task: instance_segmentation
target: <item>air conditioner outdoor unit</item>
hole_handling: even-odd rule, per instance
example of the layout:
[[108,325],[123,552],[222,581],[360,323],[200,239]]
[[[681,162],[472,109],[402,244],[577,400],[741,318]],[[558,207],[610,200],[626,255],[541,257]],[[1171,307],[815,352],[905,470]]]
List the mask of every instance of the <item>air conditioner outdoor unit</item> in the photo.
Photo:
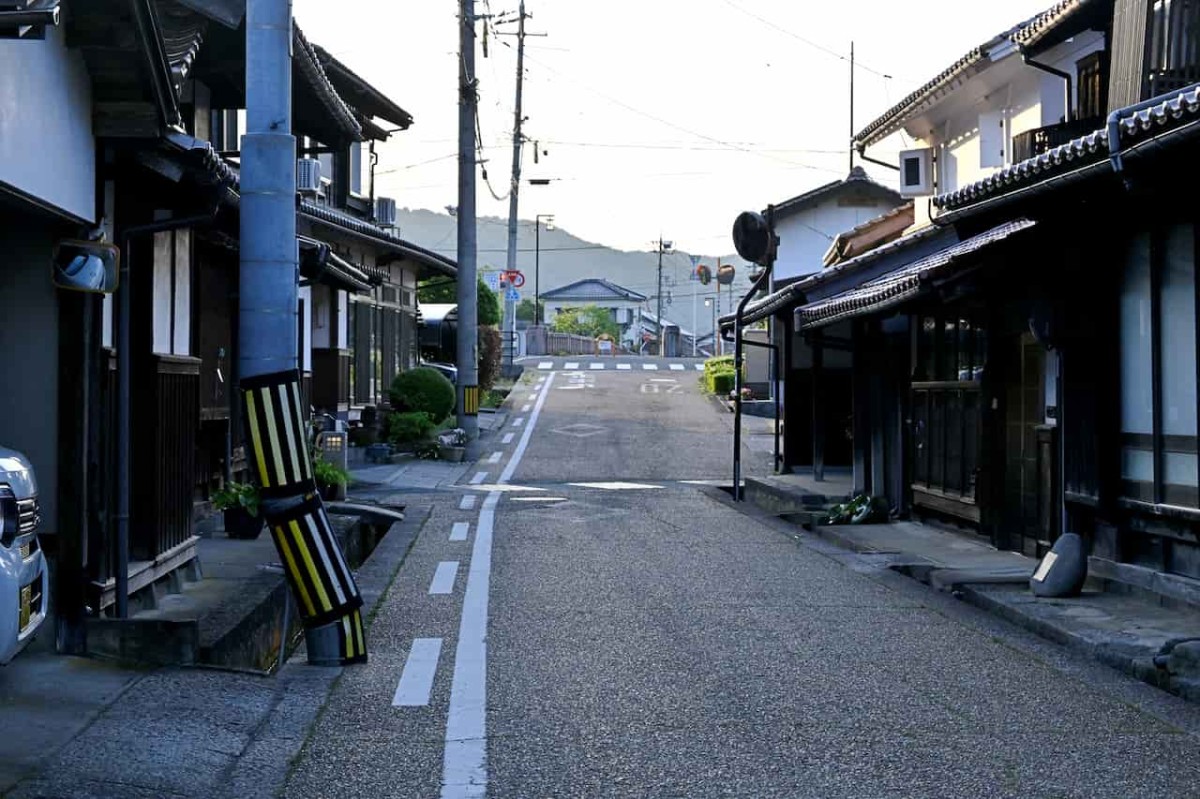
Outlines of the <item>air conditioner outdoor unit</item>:
[[397,215],[397,208],[395,199],[386,197],[377,197],[375,203],[375,216],[377,224],[383,227],[392,228],[396,227]]
[[301,158],[297,160],[297,191],[303,195],[318,195],[322,189],[321,172],[321,165],[319,159]]
[[901,151],[899,155],[900,177],[900,193],[902,197],[927,196],[933,194],[934,189],[933,176],[933,151],[931,147],[911,150]]

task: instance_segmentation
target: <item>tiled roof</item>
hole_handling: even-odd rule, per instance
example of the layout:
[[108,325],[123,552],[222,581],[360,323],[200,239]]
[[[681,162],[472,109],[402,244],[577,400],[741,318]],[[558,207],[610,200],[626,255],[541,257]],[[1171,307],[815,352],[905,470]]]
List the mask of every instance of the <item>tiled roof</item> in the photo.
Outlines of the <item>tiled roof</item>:
[[878,192],[881,197],[891,199],[897,203],[901,202],[900,194],[871,179],[861,167],[855,166],[844,180],[833,181],[775,205],[774,211],[777,218],[796,213],[817,204],[828,196],[854,187],[865,187]]
[[540,293],[541,299],[585,301],[622,300],[640,302],[645,301],[647,297],[637,292],[623,287],[601,278],[588,278]]
[[166,54],[174,80],[175,89],[177,93],[181,91],[184,83],[189,77],[207,30],[208,20],[175,2],[159,1],[158,8],[159,12],[158,19],[166,50]]
[[295,66],[320,100],[335,123],[354,140],[361,140],[363,135],[361,126],[355,115],[336,90],[322,66],[314,45],[310,44],[298,25],[293,24],[293,45]]
[[457,265],[454,260],[421,247],[369,222],[333,208],[315,203],[309,200],[301,200],[299,211],[302,215],[314,220],[346,230],[390,246],[391,249],[408,259],[452,277],[457,276]]
[[327,75],[337,89],[355,109],[368,117],[377,117],[406,130],[413,122],[412,116],[319,45],[312,46]]
[[916,295],[925,282],[939,275],[963,258],[1034,226],[1035,222],[1023,218],[1006,223],[886,274],[847,291],[797,309],[796,314],[799,329],[828,325],[843,319],[864,314],[882,311]]
[[872,218],[836,236],[823,258],[824,265],[829,266],[867,252],[884,243],[895,240],[901,236],[904,228],[911,226],[914,220],[914,202],[910,200],[878,216]]
[[[986,178],[951,192],[934,197],[931,203],[941,211],[954,210],[971,204],[1107,158],[1111,155],[1107,129],[1100,129],[1036,156],[1001,170]],[[1117,127],[1122,148],[1152,134],[1200,121],[1200,84],[1173,94],[1155,105],[1122,116]]]
[[960,80],[989,67],[989,54],[997,47],[1010,42],[1019,46],[1028,46],[1073,16],[1076,11],[1090,0],[1061,0],[1049,9],[1003,32],[972,49],[936,76],[901,100],[855,135],[854,140],[860,146],[866,146],[882,140],[900,128],[908,119],[955,87]]

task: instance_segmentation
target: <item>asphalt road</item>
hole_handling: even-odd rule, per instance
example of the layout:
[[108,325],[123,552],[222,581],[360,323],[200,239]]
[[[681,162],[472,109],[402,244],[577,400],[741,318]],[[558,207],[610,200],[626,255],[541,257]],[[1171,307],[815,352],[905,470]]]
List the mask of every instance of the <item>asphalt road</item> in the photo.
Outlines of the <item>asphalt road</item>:
[[[962,797],[1151,797],[1200,795],[1200,713],[1197,708],[1022,632],[959,602],[875,566],[869,557],[848,555],[731,507],[714,488],[680,481],[719,481],[729,469],[729,415],[699,393],[695,376],[612,370],[542,373],[545,387],[518,397],[509,420],[459,491],[438,502],[370,627],[371,662],[344,672],[290,776],[288,797]],[[747,451],[749,472],[769,467],[769,455]]]

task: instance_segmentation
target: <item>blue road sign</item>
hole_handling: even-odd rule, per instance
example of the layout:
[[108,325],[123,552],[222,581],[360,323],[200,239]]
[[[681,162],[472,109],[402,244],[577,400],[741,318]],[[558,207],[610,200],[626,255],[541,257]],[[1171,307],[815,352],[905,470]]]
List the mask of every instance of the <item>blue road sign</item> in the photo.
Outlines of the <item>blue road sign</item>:
[[520,300],[520,294],[518,290],[511,287],[507,289],[506,295],[506,299],[510,301],[517,302]]

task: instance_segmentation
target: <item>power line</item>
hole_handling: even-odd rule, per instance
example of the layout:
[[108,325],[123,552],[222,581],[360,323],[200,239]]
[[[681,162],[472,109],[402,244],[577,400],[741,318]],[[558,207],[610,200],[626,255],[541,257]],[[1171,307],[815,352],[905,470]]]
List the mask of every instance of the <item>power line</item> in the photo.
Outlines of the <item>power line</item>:
[[[797,34],[739,5],[731,0],[722,0],[725,4],[734,9],[781,33],[797,40],[821,52],[845,62],[849,61],[848,57],[838,52]],[[856,67],[885,79],[892,79],[894,76],[868,67],[859,62]]]

